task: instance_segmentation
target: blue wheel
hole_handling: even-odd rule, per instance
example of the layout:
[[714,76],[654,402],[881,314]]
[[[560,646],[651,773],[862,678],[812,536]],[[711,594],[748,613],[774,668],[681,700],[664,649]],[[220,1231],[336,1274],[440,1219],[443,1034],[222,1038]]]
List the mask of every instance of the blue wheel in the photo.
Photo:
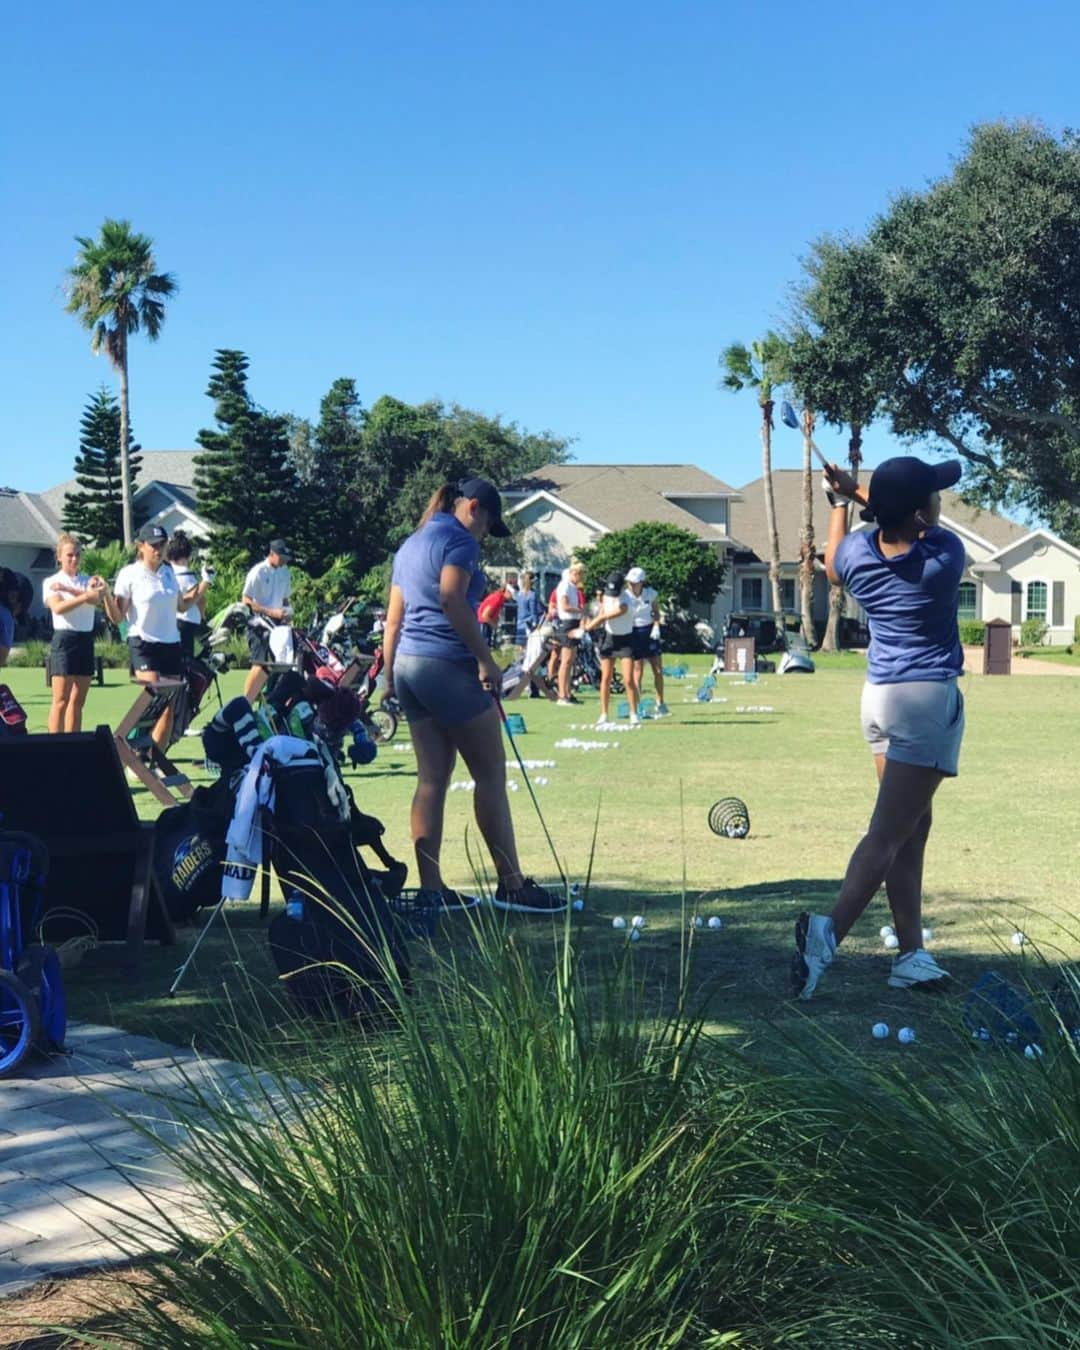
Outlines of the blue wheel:
[[0,1077],[14,1073],[34,1046],[39,1034],[39,1018],[37,1002],[32,993],[20,979],[9,972],[0,970]]

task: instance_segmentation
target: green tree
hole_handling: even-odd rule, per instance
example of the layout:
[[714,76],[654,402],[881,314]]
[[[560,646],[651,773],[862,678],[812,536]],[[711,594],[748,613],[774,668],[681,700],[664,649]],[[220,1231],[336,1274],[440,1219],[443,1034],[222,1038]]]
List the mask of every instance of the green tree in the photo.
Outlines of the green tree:
[[310,431],[311,469],[304,490],[305,508],[298,526],[304,552],[314,571],[319,572],[335,558],[351,553],[359,575],[382,555],[380,531],[370,528],[378,516],[368,514],[359,485],[364,475],[365,414],[353,379],[337,378],[321,401],[319,423]]
[[666,523],[640,522],[628,528],[602,535],[593,547],[579,551],[577,555],[587,569],[589,591],[602,584],[605,577],[612,572],[626,573],[633,565],[643,567],[662,604],[670,611],[687,611],[695,604],[711,604],[722,585],[725,571],[724,562],[714,548],[702,543],[692,532]]
[[118,374],[120,419],[120,469],[123,541],[129,547],[133,538],[132,487],[129,460],[131,442],[129,398],[129,337],[143,330],[150,341],[157,341],[165,318],[165,300],[178,290],[174,275],[158,271],[150,237],[133,231],[129,221],[105,219],[96,239],[77,235],[79,250],[75,264],[68,270],[67,311],[76,315],[92,334],[91,347],[95,355],[104,350]]
[[[70,492],[65,500],[62,525],[84,541],[100,547],[123,537],[123,512],[120,473],[121,443],[121,419],[117,399],[103,388],[89,398],[81,420],[79,448],[74,467],[76,480],[81,490]],[[139,446],[129,446],[129,473],[133,490],[140,466]]]
[[202,449],[195,462],[195,486],[201,510],[216,526],[215,555],[225,558],[238,555],[251,558],[264,554],[268,540],[278,534],[290,536],[300,503],[299,485],[290,456],[287,419],[259,408],[252,402],[247,385],[248,358],[240,351],[220,348],[216,353],[207,394],[213,401],[217,429],[202,429],[196,438]]
[[[898,436],[961,456],[966,461],[965,494],[987,506],[1011,505],[1032,511],[1068,538],[1080,543],[1080,269],[1071,263],[1080,253],[1080,135],[1070,131],[1058,138],[1031,123],[996,123],[976,127],[952,172],[922,191],[899,194],[861,240],[823,241],[812,256],[806,299],[821,326],[814,334],[840,346],[850,342],[867,357],[880,406]],[[820,267],[829,250],[842,255],[835,265]]]
[[767,530],[770,550],[769,569],[773,608],[777,614],[782,610],[780,583],[780,548],[777,527],[771,457],[771,434],[773,427],[774,391],[787,380],[788,345],[784,338],[770,330],[763,339],[754,341],[749,348],[740,343],[730,344],[721,355],[720,363],[724,373],[723,386],[736,393],[749,388],[756,394],[761,416],[762,468]]

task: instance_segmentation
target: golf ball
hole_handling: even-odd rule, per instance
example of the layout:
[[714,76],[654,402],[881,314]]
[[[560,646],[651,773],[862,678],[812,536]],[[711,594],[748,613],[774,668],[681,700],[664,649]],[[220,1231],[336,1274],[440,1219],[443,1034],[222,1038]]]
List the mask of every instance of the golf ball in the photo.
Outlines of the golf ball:
[[584,900],[579,897],[575,897],[572,901],[572,909],[577,912],[580,912],[584,910]]
[[992,1039],[990,1031],[984,1027],[980,1027],[972,1032],[972,1038],[984,1042],[988,1042]]
[[1034,1059],[1041,1058],[1044,1052],[1039,1044],[1031,1043],[1025,1047],[1025,1057],[1029,1059]]
[[704,927],[704,917],[697,915],[693,917],[692,925],[693,927],[699,929]]
[[895,929],[890,925],[884,925],[880,930],[879,935],[883,940],[895,935]]
[[708,919],[708,928],[714,930],[718,930],[722,928],[723,922],[721,918],[717,916],[713,916]]
[[902,1044],[910,1044],[916,1041],[916,1034],[915,1030],[909,1027],[903,1027],[898,1030],[897,1037],[898,1041]]
[[872,1030],[872,1036],[876,1039],[886,1039],[889,1035],[889,1025],[883,1022],[878,1022],[873,1025]]
[[1013,933],[1011,940],[1013,946],[1019,948],[1023,947],[1027,940],[1025,934],[1019,931]]
[[891,933],[884,937],[884,946],[890,950],[896,950],[899,946],[899,940],[895,933]]
[[640,929],[634,928],[630,930],[629,936],[629,940],[633,942],[641,941],[641,933]]
[[615,916],[612,920],[612,927],[616,929],[625,929],[627,925],[626,920],[623,916]]
[[631,924],[634,929],[641,929],[645,927],[646,923],[645,917],[641,915],[634,915],[631,921]]
[[933,936],[934,936],[932,928],[923,928],[922,933],[922,939],[924,943],[928,943],[933,940]]

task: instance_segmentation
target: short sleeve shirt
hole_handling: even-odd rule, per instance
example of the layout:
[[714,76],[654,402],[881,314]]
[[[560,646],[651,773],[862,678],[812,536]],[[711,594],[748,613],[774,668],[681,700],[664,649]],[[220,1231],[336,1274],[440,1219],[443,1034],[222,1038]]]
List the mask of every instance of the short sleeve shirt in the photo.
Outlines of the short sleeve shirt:
[[466,599],[475,612],[484,596],[485,580],[480,565],[480,549],[477,541],[452,513],[438,512],[407,539],[395,555],[391,582],[401,590],[405,609],[398,649],[401,655],[426,656],[455,661],[475,660],[454,628],[442,607],[439,580],[444,566],[460,567],[469,577]]
[[13,615],[6,605],[0,604],[0,647],[10,648],[13,644],[14,640],[15,624]]
[[561,622],[567,622],[579,618],[583,609],[583,596],[581,590],[570,579],[562,579],[558,584],[555,591],[557,616]]
[[113,588],[116,596],[129,600],[127,615],[129,637],[135,637],[145,641],[171,645],[179,642],[179,632],[177,624],[177,604],[179,589],[174,572],[169,564],[163,564],[156,572],[137,561],[122,568],[118,574]]
[[[173,569],[181,595],[190,590],[198,584],[198,578],[186,563],[173,563]],[[195,624],[201,624],[201,616],[198,604],[193,603],[179,611],[178,618],[180,622]]]
[[[53,628],[55,632],[92,632],[95,624],[96,612],[93,605],[86,603],[75,607],[62,614],[51,612]],[[61,570],[44,581],[42,587],[42,596],[47,608],[49,598],[70,599],[65,590],[85,591],[89,584],[89,576],[80,573],[72,577]]]
[[605,597],[604,601],[605,611],[615,611],[621,605],[626,605],[626,611],[621,614],[612,613],[611,617],[605,617],[605,627],[607,632],[614,637],[619,637],[628,635],[634,627],[634,610],[635,598],[628,589],[624,589],[618,597]]
[[635,596],[630,592],[632,605],[631,610],[633,617],[633,628],[652,627],[653,621],[652,607],[657,598],[655,589],[643,585],[640,596]]
[[964,546],[956,534],[934,526],[900,556],[887,557],[879,550],[877,530],[859,531],[842,539],[834,557],[834,570],[844,586],[867,613],[871,635],[868,657],[868,681],[873,684],[951,680],[963,672],[963,655],[958,636],[958,592],[966,561]]
[[288,567],[284,564],[276,568],[272,567],[266,559],[250,568],[244,583],[243,595],[249,597],[263,608],[278,609],[283,606],[291,594],[291,579]]

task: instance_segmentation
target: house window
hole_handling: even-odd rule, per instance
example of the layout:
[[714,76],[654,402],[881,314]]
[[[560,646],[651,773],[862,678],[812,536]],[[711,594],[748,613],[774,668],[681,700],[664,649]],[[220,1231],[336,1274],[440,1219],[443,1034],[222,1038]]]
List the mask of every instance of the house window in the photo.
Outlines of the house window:
[[1032,580],[1027,583],[1025,592],[1026,610],[1026,618],[1047,621],[1048,615],[1048,587],[1046,582]]
[[959,584],[958,601],[958,619],[963,620],[977,620],[977,587],[975,582],[969,581],[964,581]]
[[782,609],[786,611],[796,611],[796,583],[794,578],[782,578],[780,582],[781,604]]
[[763,609],[763,577],[743,577],[741,583],[741,607],[746,610]]

